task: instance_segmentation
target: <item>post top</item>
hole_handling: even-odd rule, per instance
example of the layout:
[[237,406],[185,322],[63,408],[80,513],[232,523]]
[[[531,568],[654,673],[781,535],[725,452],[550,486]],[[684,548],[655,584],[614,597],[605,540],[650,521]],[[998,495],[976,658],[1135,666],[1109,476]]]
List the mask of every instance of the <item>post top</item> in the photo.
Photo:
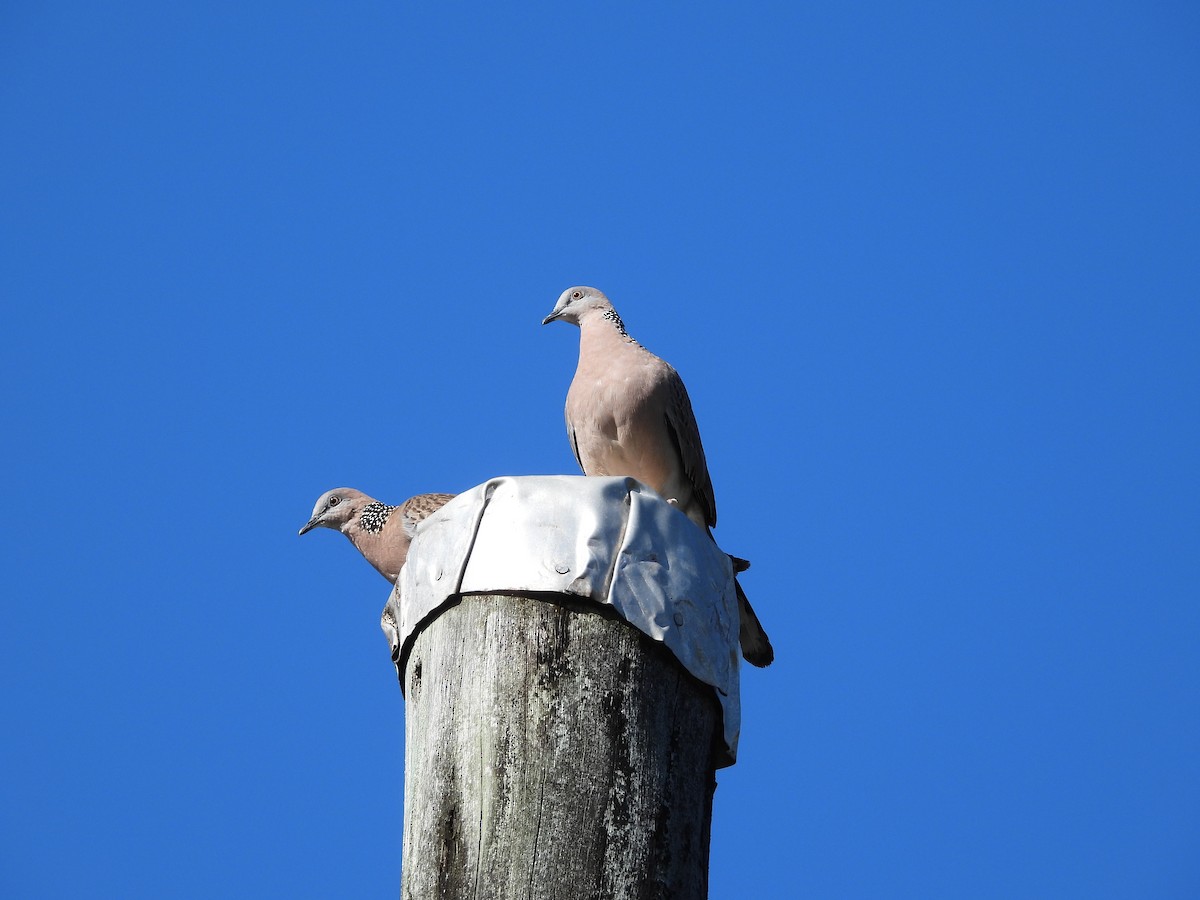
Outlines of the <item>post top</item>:
[[734,762],[740,729],[738,608],[730,559],[679,510],[632,477],[512,476],[493,479],[457,496],[418,526],[409,554],[384,611],[382,625],[392,643],[394,659],[403,659],[416,632],[448,599],[467,594],[557,592],[609,606],[626,621],[666,647],[693,676],[714,688],[723,713],[723,735],[727,755],[718,766]]

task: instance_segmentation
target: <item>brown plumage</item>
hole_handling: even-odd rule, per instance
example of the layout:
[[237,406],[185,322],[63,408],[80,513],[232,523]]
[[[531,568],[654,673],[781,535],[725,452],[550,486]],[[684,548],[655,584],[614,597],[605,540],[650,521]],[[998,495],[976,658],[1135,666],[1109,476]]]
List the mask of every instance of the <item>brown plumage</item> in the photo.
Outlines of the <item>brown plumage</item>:
[[397,506],[388,505],[352,488],[336,488],[321,495],[314,507],[312,517],[299,531],[300,536],[317,527],[325,527],[344,533],[368,562],[390,582],[395,582],[406,559],[415,529],[418,524],[453,498],[453,494],[435,493],[415,495]]
[[[579,326],[581,334],[578,366],[567,395],[565,414],[568,436],[577,461],[586,476],[633,476],[673,503],[710,536],[717,519],[715,497],[695,416],[684,383],[674,368],[632,339],[606,295],[594,288],[579,286],[565,290],[543,325],[559,319]],[[743,655],[753,665],[766,666],[775,658],[771,644],[735,577],[740,616],[740,637]],[[736,573],[750,567],[746,561],[731,557]]]

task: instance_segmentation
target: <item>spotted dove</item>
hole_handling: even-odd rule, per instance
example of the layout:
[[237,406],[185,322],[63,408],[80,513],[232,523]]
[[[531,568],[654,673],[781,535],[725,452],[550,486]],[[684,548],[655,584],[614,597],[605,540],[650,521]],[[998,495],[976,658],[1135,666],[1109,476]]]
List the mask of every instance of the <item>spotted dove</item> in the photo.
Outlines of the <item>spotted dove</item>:
[[[698,429],[686,388],[675,369],[629,336],[621,319],[606,296],[595,288],[580,286],[564,290],[544,324],[559,320],[578,325],[581,333],[578,366],[568,392],[565,409],[566,426],[572,450],[585,476],[633,476],[675,505],[710,536],[717,520],[715,498]],[[740,618],[740,640],[743,656],[755,666],[768,666],[774,658],[772,646],[735,576],[749,567],[749,563],[732,556]]]
[[415,495],[397,506],[387,505],[351,488],[336,488],[325,493],[316,501],[311,519],[299,530],[300,536],[317,527],[326,527],[344,533],[368,562],[390,582],[395,582],[406,560],[415,528],[418,524],[453,498],[452,494],[435,493]]

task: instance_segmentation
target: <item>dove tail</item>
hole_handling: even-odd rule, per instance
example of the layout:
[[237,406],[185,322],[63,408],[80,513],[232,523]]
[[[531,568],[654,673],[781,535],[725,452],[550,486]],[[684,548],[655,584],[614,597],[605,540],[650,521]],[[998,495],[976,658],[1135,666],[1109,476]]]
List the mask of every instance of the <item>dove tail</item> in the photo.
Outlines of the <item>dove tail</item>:
[[743,656],[750,664],[760,668],[770,665],[774,659],[774,651],[769,639],[735,576],[734,580],[739,609],[739,638]]

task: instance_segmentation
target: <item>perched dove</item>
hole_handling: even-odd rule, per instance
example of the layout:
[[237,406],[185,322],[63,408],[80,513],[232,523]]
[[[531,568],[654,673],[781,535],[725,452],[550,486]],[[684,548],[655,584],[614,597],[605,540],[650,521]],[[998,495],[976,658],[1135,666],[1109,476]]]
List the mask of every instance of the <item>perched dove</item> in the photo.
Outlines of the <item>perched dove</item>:
[[325,493],[316,502],[311,519],[299,530],[300,536],[317,527],[327,527],[344,533],[368,562],[390,582],[395,583],[407,556],[415,528],[418,524],[453,498],[452,494],[435,493],[415,495],[397,506],[387,505],[351,488],[336,488]]
[[[568,435],[575,457],[586,476],[633,476],[676,505],[709,536],[717,521],[715,498],[695,417],[684,383],[673,367],[641,346],[626,331],[622,321],[606,296],[595,288],[579,286],[564,291],[543,325],[559,319],[579,326],[581,332],[579,362],[567,396],[565,414]],[[768,666],[774,659],[773,647],[734,575],[740,615],[740,641],[744,658],[755,666]],[[750,567],[747,561],[732,557],[735,573]]]

